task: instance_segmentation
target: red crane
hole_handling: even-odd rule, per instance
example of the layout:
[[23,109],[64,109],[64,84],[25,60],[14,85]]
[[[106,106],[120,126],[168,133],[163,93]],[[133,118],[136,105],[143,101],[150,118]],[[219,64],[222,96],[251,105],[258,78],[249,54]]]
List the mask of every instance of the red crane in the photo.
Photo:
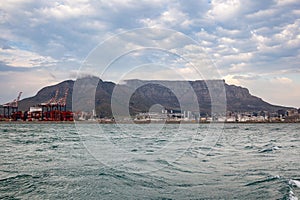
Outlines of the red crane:
[[48,117],[49,119],[49,112],[50,112],[55,108],[53,107],[57,107],[58,103],[57,105],[57,98],[59,93],[59,89],[57,88],[55,92],[55,95],[47,101],[43,103],[41,103],[37,106],[41,106],[42,110],[41,116],[42,120],[45,120],[46,117],[46,121]]
[[4,113],[4,117],[10,118],[12,113],[17,112],[18,110],[18,103],[21,97],[22,93],[23,92],[19,92],[19,93],[16,99],[15,99],[11,102],[7,103],[3,105]]
[[59,89],[56,89],[56,93],[55,94],[50,100],[46,102],[47,105],[56,104],[57,102],[57,98],[59,93]]
[[18,108],[18,103],[21,97],[22,93],[23,92],[19,92],[19,94],[15,100],[14,98],[14,101],[12,103],[12,107],[17,108]]
[[69,92],[69,88],[66,88],[65,91],[65,93],[63,97],[59,99],[58,103],[60,107],[61,113],[61,120],[64,121],[73,121],[73,113],[71,111],[67,111],[66,104],[67,106],[67,97]]
[[54,96],[44,103],[39,104],[39,105],[42,109],[41,116],[41,120],[52,121],[72,121],[73,119],[73,113],[70,111],[68,111],[66,110],[67,98],[69,92],[69,88],[66,88],[65,91],[64,96],[60,98],[58,98],[59,94],[59,89],[57,88]]
[[63,97],[58,100],[57,102],[59,105],[61,110],[63,107],[66,112],[66,103],[69,90],[69,88],[66,88],[65,92]]
[[56,89],[55,95],[49,100],[46,102],[39,105],[42,107],[42,120],[57,121],[63,120],[63,121],[72,119],[72,113],[66,112],[67,111],[66,108],[67,98],[69,90],[69,88],[66,88],[65,91],[64,96],[58,99],[59,93],[59,89]]

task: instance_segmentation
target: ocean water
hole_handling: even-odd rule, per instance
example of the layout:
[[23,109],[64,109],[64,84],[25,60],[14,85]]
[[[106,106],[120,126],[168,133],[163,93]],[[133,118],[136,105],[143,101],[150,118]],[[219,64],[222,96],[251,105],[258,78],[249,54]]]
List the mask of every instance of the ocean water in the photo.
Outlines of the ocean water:
[[214,125],[202,124],[196,126],[188,124],[179,125],[173,124],[161,125],[157,124],[145,125],[119,125],[108,124],[104,125],[80,124],[10,124],[0,124],[0,199],[296,199],[300,198],[300,124],[218,124]]

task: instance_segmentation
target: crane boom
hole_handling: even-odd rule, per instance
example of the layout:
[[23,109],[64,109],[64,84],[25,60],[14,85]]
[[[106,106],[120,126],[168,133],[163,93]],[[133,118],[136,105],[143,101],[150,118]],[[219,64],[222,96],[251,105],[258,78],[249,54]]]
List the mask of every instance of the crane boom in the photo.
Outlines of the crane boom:
[[66,104],[67,97],[69,89],[70,88],[66,88],[64,96],[59,100],[59,104],[61,104],[63,106],[67,105]]
[[20,99],[23,92],[19,92],[19,93],[16,99],[15,99],[11,102],[4,104],[2,105],[5,107],[12,107],[17,108],[18,106],[18,102]]
[[19,92],[19,94],[17,98],[17,103],[19,101],[23,92]]
[[18,94],[17,100],[16,98],[13,102],[13,106],[12,104],[13,107],[18,107],[18,103],[21,97],[22,93],[23,92],[19,92],[19,96]]
[[56,103],[57,97],[58,97],[59,89],[56,89],[55,95],[45,104],[51,104]]

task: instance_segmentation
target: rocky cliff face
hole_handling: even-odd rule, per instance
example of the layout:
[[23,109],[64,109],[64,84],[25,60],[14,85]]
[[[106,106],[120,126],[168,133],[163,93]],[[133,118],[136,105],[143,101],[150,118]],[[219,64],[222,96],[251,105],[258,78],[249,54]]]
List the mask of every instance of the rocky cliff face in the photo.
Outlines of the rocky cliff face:
[[273,112],[283,108],[288,109],[285,107],[273,105],[272,105],[264,101],[260,98],[257,97],[250,94],[248,89],[233,85],[227,85],[226,83],[225,88],[226,88],[227,108],[228,110],[237,112],[242,111],[266,111]]
[[[237,86],[226,84],[223,80],[197,81],[152,81],[130,80],[121,85],[110,82],[106,82],[94,77],[87,77],[76,81],[75,84],[80,83],[80,87],[83,87],[82,91],[89,91],[95,94],[94,99],[88,99],[84,94],[85,92],[81,95],[77,95],[79,99],[77,99],[76,111],[83,111],[90,105],[95,105],[97,115],[101,117],[108,117],[112,116],[111,104],[112,96],[114,91],[119,91],[118,98],[129,96],[129,105],[121,105],[129,109],[131,114],[149,111],[149,108],[155,104],[159,104],[169,109],[178,110],[182,109],[187,110],[194,110],[195,100],[199,107],[200,112],[205,113],[210,113],[212,105],[223,106],[225,96],[225,106],[228,111],[242,112],[247,111],[268,111],[273,112],[282,109],[286,109],[286,107],[272,105],[264,101],[260,98],[254,96],[249,93],[248,89]],[[56,90],[59,89],[58,99],[63,97],[65,89],[69,87],[69,93],[67,99],[67,109],[72,110],[72,100],[74,81],[68,80],[55,85],[46,87],[42,89],[33,97],[24,99],[19,102],[19,110],[28,110],[30,106],[36,105],[40,103],[46,102],[55,95]],[[96,89],[88,85],[93,82]]]

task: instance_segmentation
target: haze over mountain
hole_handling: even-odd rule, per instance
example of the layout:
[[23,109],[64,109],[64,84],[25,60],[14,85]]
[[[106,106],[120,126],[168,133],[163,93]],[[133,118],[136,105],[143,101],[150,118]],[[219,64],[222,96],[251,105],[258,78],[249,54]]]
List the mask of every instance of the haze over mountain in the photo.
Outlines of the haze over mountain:
[[[95,105],[96,113],[99,117],[112,117],[111,101],[114,89],[121,91],[121,96],[130,95],[129,105],[124,105],[132,115],[141,112],[147,112],[154,104],[160,104],[167,109],[180,110],[182,104],[188,105],[192,105],[191,101],[196,97],[200,112],[209,114],[211,112],[212,98],[212,90],[215,96],[214,104],[218,106],[223,106],[227,111],[240,112],[245,112],[264,111],[275,112],[280,109],[288,109],[288,107],[272,105],[258,97],[251,95],[247,88],[227,84],[222,80],[210,80],[206,81],[202,80],[192,81],[156,81],[134,80],[129,80],[123,84],[116,84],[112,82],[107,82],[95,77],[85,77],[78,80],[84,88],[82,89],[85,91],[92,89],[91,83],[97,84],[95,95],[95,102],[92,102],[92,99],[87,99],[83,94],[78,100],[77,98],[75,108],[73,111],[89,111],[85,109],[91,105]],[[67,109],[72,110],[72,101],[73,89],[75,81],[71,80],[67,80],[57,84],[43,88],[34,96],[29,98],[23,99],[19,102],[19,109],[24,111],[29,109],[30,106],[33,106],[47,101],[54,96],[57,89],[59,90],[58,98],[63,97],[66,89],[69,88],[69,92],[67,98]],[[219,86],[223,86],[226,95],[225,102],[226,105],[222,105],[222,87]],[[191,88],[195,95],[195,96],[189,91],[184,91],[187,85]],[[132,94],[131,90],[133,86],[137,88]],[[190,108],[186,108],[194,111],[192,107]],[[181,95],[179,98],[177,94]]]

